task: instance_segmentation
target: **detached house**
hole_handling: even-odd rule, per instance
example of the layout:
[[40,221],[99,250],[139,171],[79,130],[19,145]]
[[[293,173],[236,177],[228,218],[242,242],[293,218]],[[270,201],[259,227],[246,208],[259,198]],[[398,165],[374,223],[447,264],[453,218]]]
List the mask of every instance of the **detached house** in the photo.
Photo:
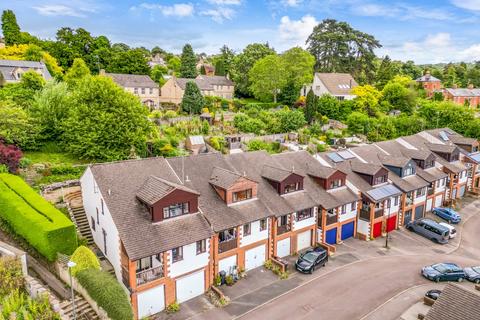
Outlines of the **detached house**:
[[440,91],[442,87],[442,83],[441,80],[431,75],[429,71],[428,71],[421,77],[416,79],[416,82],[421,85],[427,94],[427,97],[432,97],[435,91]]
[[480,88],[474,88],[473,85],[470,85],[466,88],[459,88],[455,87],[451,88],[447,88],[443,90],[443,93],[445,100],[450,101],[463,105],[467,105],[472,108],[476,108],[480,103]]
[[305,85],[301,90],[301,95],[306,96],[311,89],[316,96],[321,96],[325,94],[329,94],[335,97],[339,100],[353,100],[356,96],[351,93],[351,90],[358,85],[351,75],[346,73],[315,73],[313,83],[309,85]]
[[51,80],[52,78],[44,62],[31,61],[11,60],[0,60],[0,86],[6,83],[16,83],[20,82],[22,75],[26,72],[32,70],[42,76],[46,80]]

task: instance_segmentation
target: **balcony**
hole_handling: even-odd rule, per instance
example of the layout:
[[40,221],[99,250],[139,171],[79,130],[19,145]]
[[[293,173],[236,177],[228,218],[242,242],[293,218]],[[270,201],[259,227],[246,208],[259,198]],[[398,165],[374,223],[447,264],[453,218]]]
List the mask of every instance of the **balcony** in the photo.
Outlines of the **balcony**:
[[413,198],[409,198],[407,197],[405,202],[405,206],[408,206],[406,207],[413,205]]
[[326,217],[326,224],[327,226],[338,222],[338,216],[336,214],[332,215],[327,214]]
[[230,250],[235,249],[237,246],[237,240],[236,238],[232,238],[232,239],[221,242],[219,242],[218,251],[220,253],[226,252]]
[[363,220],[370,221],[370,210],[367,206],[367,208],[361,208],[360,213],[360,218]]
[[156,279],[158,279],[164,276],[163,267],[164,266],[159,266],[157,267],[151,268],[137,272],[136,275],[136,281],[137,285],[139,285],[147,283]]
[[384,209],[382,208],[376,208],[374,212],[374,218],[378,218],[383,216],[384,214]]
[[434,188],[430,188],[430,186],[427,190],[427,196],[429,196],[433,195],[435,191]]
[[291,226],[288,224],[284,224],[286,225],[277,226],[277,235],[280,235],[285,233],[291,230]]

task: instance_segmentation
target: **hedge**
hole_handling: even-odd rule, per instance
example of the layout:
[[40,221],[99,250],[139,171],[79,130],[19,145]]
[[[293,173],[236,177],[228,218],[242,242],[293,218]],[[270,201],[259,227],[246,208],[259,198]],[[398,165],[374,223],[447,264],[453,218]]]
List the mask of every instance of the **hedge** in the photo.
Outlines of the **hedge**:
[[77,246],[77,237],[75,227],[71,221],[61,212],[54,207],[25,183],[20,177],[8,174],[0,174],[0,217],[6,221],[18,235],[22,237],[41,254],[51,261],[55,261],[58,252],[70,255],[74,251]]
[[70,260],[76,263],[76,266],[71,269],[72,276],[75,276],[79,272],[83,270],[91,268],[95,269],[100,270],[100,263],[96,255],[87,247],[83,246],[79,246],[75,251],[71,257]]
[[88,293],[92,299],[96,301],[99,306],[107,312],[109,318],[113,320],[129,320],[133,319],[133,312],[127,294],[116,279],[107,272],[96,269],[85,269],[75,274],[78,281]]

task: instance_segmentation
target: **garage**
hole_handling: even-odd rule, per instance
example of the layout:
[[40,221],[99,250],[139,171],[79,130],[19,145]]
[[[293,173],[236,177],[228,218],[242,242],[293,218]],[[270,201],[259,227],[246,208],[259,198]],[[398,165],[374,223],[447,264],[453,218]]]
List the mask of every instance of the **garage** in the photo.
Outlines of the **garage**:
[[285,257],[290,255],[290,238],[286,238],[277,242],[277,252],[276,256],[279,257]]
[[381,236],[382,232],[382,226],[383,222],[378,222],[374,224],[373,229],[373,237],[376,238]]
[[298,234],[297,237],[297,251],[299,251],[306,248],[311,247],[311,234],[312,236],[311,230],[309,230]]
[[344,240],[350,238],[354,236],[355,222],[353,221],[342,225],[341,234],[341,240]]
[[186,276],[176,280],[176,294],[177,302],[181,303],[203,294],[205,290],[205,276],[203,268],[202,270]]
[[427,199],[426,206],[426,212],[430,212],[432,209],[433,199]]
[[261,245],[246,251],[245,254],[245,269],[246,271],[259,267],[263,265],[265,261],[266,252],[266,248],[265,245]]
[[407,225],[410,221],[411,223],[412,217],[412,210],[409,210],[405,212],[404,217],[404,225]]
[[442,205],[442,197],[443,199],[442,195],[438,195],[437,197],[436,195],[435,202],[435,207],[441,207]]
[[219,273],[220,271],[224,271],[228,274],[231,274],[233,270],[233,269],[237,264],[237,256],[235,255],[219,260]]
[[142,292],[137,295],[138,315],[138,319],[143,318],[160,312],[164,310],[165,306],[164,285],[161,285]]
[[466,185],[464,185],[460,187],[459,194],[459,198],[463,197],[465,194],[466,189]]
[[415,208],[415,214],[414,219],[417,220],[423,217],[424,213],[424,205],[422,205]]
[[326,232],[326,243],[329,244],[336,244],[337,242],[337,228],[334,228],[327,231]]
[[390,217],[387,220],[386,232],[390,232],[396,229],[397,219],[397,215]]

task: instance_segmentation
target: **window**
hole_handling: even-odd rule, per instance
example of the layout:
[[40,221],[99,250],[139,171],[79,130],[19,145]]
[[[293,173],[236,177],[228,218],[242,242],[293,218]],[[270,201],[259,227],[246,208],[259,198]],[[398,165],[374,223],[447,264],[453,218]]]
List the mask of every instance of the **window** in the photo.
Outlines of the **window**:
[[236,233],[234,228],[230,228],[232,229],[225,230],[220,232],[219,235],[219,243],[232,240],[236,238]]
[[278,221],[278,226],[288,225],[288,216],[290,215],[284,215],[283,217],[282,215]]
[[267,219],[264,219],[260,220],[260,231],[263,231],[267,229]]
[[412,166],[405,168],[403,172],[403,175],[404,177],[409,176],[414,174],[414,167]]
[[237,202],[246,200],[252,198],[252,189],[248,189],[246,190],[235,192],[233,194],[233,202]]
[[243,230],[243,235],[246,236],[250,235],[251,233],[251,224],[249,223],[245,224],[244,223]]
[[103,216],[104,214],[104,203],[103,199],[99,199],[101,200],[101,210]]
[[446,184],[446,178],[442,179],[442,186],[445,186]]
[[340,208],[340,212],[341,214],[345,214],[346,212],[346,205],[342,205]]
[[198,255],[206,252],[206,240],[204,239],[205,240],[200,240],[196,242],[196,254]]
[[138,88],[134,88],[134,94],[138,94]]
[[389,208],[391,207],[391,199],[390,198],[386,200],[386,207]]
[[151,257],[147,257],[137,260],[136,261],[136,270],[137,274],[138,272],[146,270],[152,268],[152,259]]
[[356,210],[356,207],[357,203],[356,202],[352,202],[351,205],[351,210],[354,211]]
[[141,88],[141,93],[142,95],[145,94],[145,88]]
[[99,210],[100,209],[96,208],[96,216],[97,222],[99,225]]
[[173,249],[172,250],[172,260],[173,262],[177,262],[183,260],[183,247],[178,247]]
[[288,193],[300,190],[300,183],[296,182],[298,183],[294,183],[285,185],[284,192],[284,193]]
[[93,231],[96,231],[95,220],[92,216],[91,218],[91,227]]
[[395,196],[394,201],[394,205],[397,206],[398,206],[399,202],[399,196]]
[[332,189],[340,187],[343,185],[341,179],[335,179],[337,180],[332,180],[330,183],[330,189]]
[[168,206],[163,208],[164,219],[171,218],[185,214],[189,213],[189,207],[188,202],[184,203],[180,203]]
[[430,161],[426,161],[425,166],[425,168],[430,168],[434,166],[434,160],[428,160]]
[[153,94],[153,88],[149,88],[149,94]]
[[385,176],[380,176],[375,178],[374,182],[374,186],[375,185],[387,182],[387,175],[383,175]]
[[310,209],[305,209],[298,212],[297,211],[296,217],[296,221],[300,221],[313,217],[313,212],[312,208],[308,208]]
[[416,190],[416,196],[417,198],[421,197],[425,195],[425,188],[420,188]]

